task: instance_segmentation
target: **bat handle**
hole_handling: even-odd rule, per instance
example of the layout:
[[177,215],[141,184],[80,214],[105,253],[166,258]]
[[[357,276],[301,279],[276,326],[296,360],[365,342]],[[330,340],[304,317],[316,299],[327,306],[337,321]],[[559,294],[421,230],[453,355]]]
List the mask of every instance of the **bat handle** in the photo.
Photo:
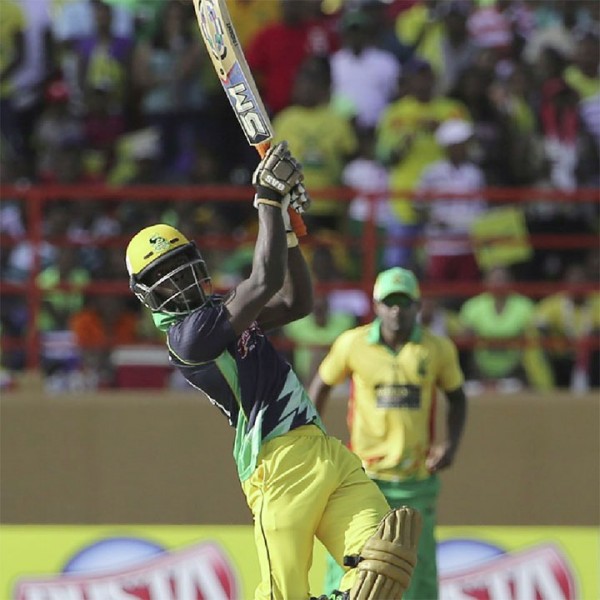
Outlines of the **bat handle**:
[[261,158],[263,158],[270,147],[271,146],[270,142],[266,141],[268,142],[262,142],[258,144],[254,145]]
[[297,237],[302,237],[307,235],[307,228],[305,223],[300,214],[290,207],[288,207],[288,213],[290,218],[290,222],[293,231]]
[[[300,214],[298,213],[289,206],[288,211],[290,219],[290,223],[294,232],[297,237],[302,237],[307,235],[307,229],[305,224]],[[263,142],[255,146],[262,159],[265,155],[270,146],[270,142]]]

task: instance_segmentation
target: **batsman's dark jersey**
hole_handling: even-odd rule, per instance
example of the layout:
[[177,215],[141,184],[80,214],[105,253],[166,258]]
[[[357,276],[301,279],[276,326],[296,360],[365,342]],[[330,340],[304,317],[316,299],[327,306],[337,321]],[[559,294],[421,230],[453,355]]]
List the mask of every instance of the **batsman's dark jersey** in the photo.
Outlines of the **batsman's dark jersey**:
[[234,447],[234,455],[240,480],[245,481],[256,468],[258,455],[263,443],[298,427],[312,423],[324,429],[314,406],[291,367],[275,349],[255,323],[238,337],[231,327],[226,309],[221,302],[213,299],[210,304],[193,312],[171,326],[168,331],[167,340],[171,362],[178,367],[188,382],[201,391],[225,414],[236,431]]

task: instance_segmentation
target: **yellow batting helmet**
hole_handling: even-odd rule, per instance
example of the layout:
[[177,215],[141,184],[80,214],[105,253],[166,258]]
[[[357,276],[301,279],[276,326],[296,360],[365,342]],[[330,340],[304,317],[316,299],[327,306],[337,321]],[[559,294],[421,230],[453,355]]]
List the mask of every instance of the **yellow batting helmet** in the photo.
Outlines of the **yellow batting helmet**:
[[126,264],[130,280],[130,287],[141,302],[153,311],[176,315],[189,313],[206,302],[206,288],[210,289],[210,280],[205,263],[194,242],[189,240],[178,230],[166,224],[156,224],[142,230],[131,239],[126,250]]
[[158,224],[146,228],[137,233],[131,240],[128,245],[126,253],[126,263],[128,272],[130,276],[139,276],[144,270],[152,265],[156,261],[175,250],[190,243],[188,239],[180,232],[175,228],[165,224]]

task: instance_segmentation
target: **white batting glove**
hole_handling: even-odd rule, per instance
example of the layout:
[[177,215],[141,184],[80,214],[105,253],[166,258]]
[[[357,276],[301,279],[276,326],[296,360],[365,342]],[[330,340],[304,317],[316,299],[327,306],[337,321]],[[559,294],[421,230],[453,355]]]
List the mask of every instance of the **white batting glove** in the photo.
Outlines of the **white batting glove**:
[[300,214],[304,213],[310,208],[312,201],[304,185],[300,182],[294,186],[290,192],[290,205],[293,210]]

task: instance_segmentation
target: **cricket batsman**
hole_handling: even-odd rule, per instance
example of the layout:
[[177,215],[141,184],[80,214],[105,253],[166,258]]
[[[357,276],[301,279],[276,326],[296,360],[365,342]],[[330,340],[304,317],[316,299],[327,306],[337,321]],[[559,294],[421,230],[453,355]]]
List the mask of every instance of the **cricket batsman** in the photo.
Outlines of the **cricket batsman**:
[[414,568],[421,521],[419,512],[405,507],[391,510],[382,493],[363,471],[361,461],[338,440],[327,435],[316,410],[291,367],[274,348],[264,332],[306,315],[312,309],[312,287],[309,272],[296,238],[289,225],[288,206],[301,213],[308,204],[301,166],[291,155],[285,141],[269,149],[253,175],[259,226],[250,276],[224,296],[214,295],[205,262],[195,243],[164,223],[145,228],[132,238],[125,254],[132,292],[152,312],[156,325],[167,334],[168,356],[192,386],[200,390],[223,413],[236,431],[233,452],[241,484],[253,516],[261,579],[254,596],[258,600],[293,600],[310,598],[308,577],[315,536],[345,570],[340,586],[330,597],[357,600],[398,600],[408,586]]

